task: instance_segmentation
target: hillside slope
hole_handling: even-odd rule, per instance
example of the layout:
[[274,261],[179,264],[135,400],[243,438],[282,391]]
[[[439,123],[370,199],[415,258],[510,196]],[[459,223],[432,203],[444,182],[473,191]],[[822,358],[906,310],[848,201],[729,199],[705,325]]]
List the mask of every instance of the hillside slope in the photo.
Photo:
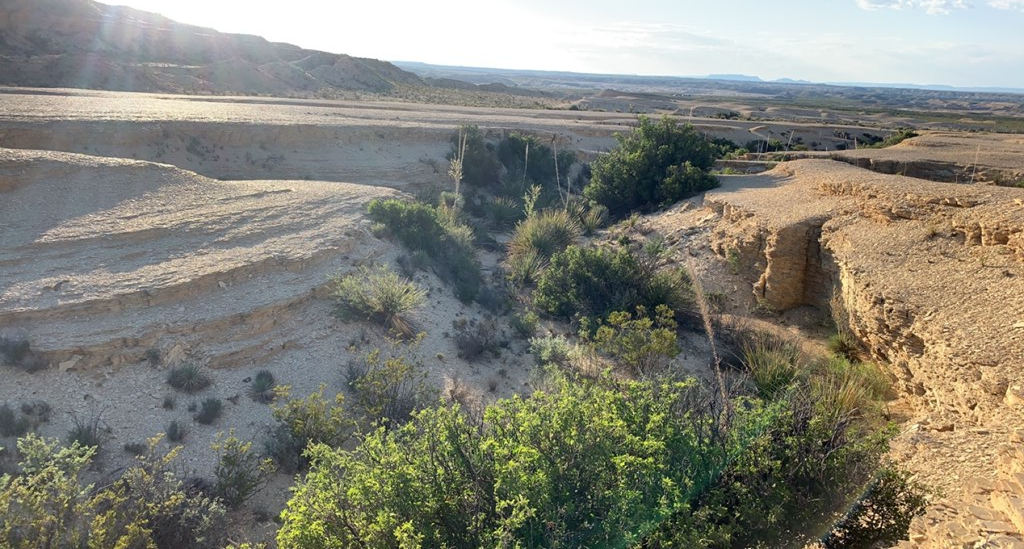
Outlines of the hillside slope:
[[383,61],[303,49],[291,44],[273,43],[257,36],[221,33],[210,29],[178,23],[157,14],[85,0],[6,0],[0,7],[0,84],[39,87],[63,87],[179,93],[305,95],[322,90],[388,91],[397,85],[425,85],[420,78]]

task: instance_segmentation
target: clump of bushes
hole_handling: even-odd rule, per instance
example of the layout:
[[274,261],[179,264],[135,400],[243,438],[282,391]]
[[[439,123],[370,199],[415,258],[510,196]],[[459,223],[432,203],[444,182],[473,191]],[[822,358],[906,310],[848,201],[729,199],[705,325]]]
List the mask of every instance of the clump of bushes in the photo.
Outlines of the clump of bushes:
[[224,509],[219,503],[185,487],[175,473],[174,460],[179,449],[160,455],[156,450],[159,439],[150,440],[145,451],[136,457],[137,461],[113,482],[97,488],[84,482],[82,478],[96,456],[96,447],[73,443],[65,448],[55,441],[29,435],[18,440],[18,452],[23,457],[18,472],[0,477],[0,539],[0,545],[14,547],[36,547],[48,540],[53,546],[84,547],[153,547],[159,549],[190,547],[202,549],[223,547],[225,542]]
[[272,459],[262,459],[252,451],[252,442],[239,440],[231,430],[225,438],[222,433],[210,447],[219,456],[214,472],[213,494],[229,508],[236,508],[248,500],[269,481],[275,470]]
[[692,306],[693,296],[688,276],[683,271],[658,268],[658,258],[623,247],[613,250],[598,247],[588,248],[570,246],[564,251],[554,255],[548,268],[540,275],[534,296],[535,304],[540,310],[558,318],[571,319],[575,317],[590,318],[592,327],[613,312],[635,310],[639,305],[652,313],[660,305],[664,305],[673,311],[680,312]]
[[27,333],[22,330],[10,330],[0,333],[0,364],[17,367],[27,372],[36,372],[47,367],[48,363],[42,356],[32,350]]
[[344,311],[364,316],[374,320],[398,334],[407,337],[413,335],[414,330],[407,317],[408,314],[422,306],[426,298],[426,291],[411,281],[402,279],[385,266],[378,266],[373,269],[361,267],[357,272],[333,278],[332,294]]
[[266,452],[284,471],[293,472],[305,469],[309,463],[303,451],[311,444],[324,444],[334,448],[340,446],[348,440],[354,430],[354,424],[345,413],[343,395],[337,394],[332,404],[324,398],[325,385],[321,385],[317,391],[304,398],[289,399],[289,386],[277,387],[277,401],[283,404],[271,404],[272,413],[277,424],[271,431],[265,445]]
[[727,407],[695,380],[673,381],[662,376],[636,382],[605,375],[592,381],[567,378],[549,370],[548,391],[496,402],[475,419],[454,405],[425,409],[399,428],[373,430],[353,451],[314,445],[310,452],[314,465],[298,486],[284,514],[277,542],[283,548],[323,545],[327,540],[342,545],[389,546],[413,540],[424,546],[486,546],[557,547],[623,546],[734,547],[791,535],[792,527],[827,512],[855,486],[863,486],[880,463],[889,433],[874,430],[867,405],[863,416],[851,416],[840,395],[847,390],[833,383],[817,383],[819,372],[792,380],[792,389],[776,391],[772,396],[733,394]]
[[0,406],[0,437],[18,437],[23,435],[28,432],[31,427],[30,419],[18,410],[6,403]]
[[479,261],[474,247],[472,230],[446,214],[440,213],[438,209],[427,204],[390,199],[372,201],[369,206],[369,214],[372,219],[384,225],[389,232],[411,251],[425,253],[432,261],[432,266],[437,275],[453,286],[457,297],[464,302],[469,302],[476,298],[482,279]]
[[[670,359],[678,355],[679,347],[677,340],[674,312],[665,305],[658,305],[652,319],[644,307],[637,307],[635,316],[623,311],[612,312],[591,337],[586,337],[596,350],[611,359],[616,364],[638,377],[648,377],[662,372]],[[584,327],[583,334],[588,331]]]
[[681,126],[667,116],[656,122],[640,115],[637,126],[628,136],[616,135],[620,146],[592,163],[592,179],[583,192],[585,197],[605,206],[616,217],[640,209],[647,209],[671,203],[717,186],[717,180],[708,173],[715,160],[715,148],[689,124]]
[[393,342],[390,351],[384,354],[379,348],[371,351],[363,359],[351,362],[348,366],[346,374],[347,383],[355,393],[356,403],[368,420],[393,425],[406,421],[414,411],[428,405],[435,397],[426,382],[426,372],[415,353],[419,340],[404,345],[400,342]]
[[174,388],[180,390],[190,393],[198,392],[209,387],[213,382],[212,378],[200,365],[193,363],[188,363],[171,369],[168,374],[167,383]]

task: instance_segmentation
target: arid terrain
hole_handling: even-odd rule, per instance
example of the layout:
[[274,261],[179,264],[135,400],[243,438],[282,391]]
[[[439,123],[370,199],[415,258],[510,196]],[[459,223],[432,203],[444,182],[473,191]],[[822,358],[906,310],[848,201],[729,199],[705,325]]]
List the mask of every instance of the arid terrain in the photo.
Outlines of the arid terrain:
[[[66,90],[5,89],[0,96],[0,331],[26,336],[44,364],[40,372],[4,368],[0,402],[46,401],[53,407],[52,420],[39,428],[42,434],[62,438],[76,419],[99,417],[106,431],[103,471],[114,471],[130,459],[118,448],[156,435],[173,419],[188,419],[191,397],[178,394],[172,410],[165,407],[167,369],[188,360],[208,366],[215,380],[210,393],[228,400],[224,416],[211,426],[193,425],[184,447],[189,474],[207,475],[213,458],[207,447],[217,432],[232,428],[243,438],[258,440],[272,422],[269,408],[244,396],[255,371],[267,368],[296,394],[308,394],[324,382],[332,392],[344,391],[343,367],[383,339],[380,327],[334,318],[326,289],[330,276],[375,262],[393,263],[402,250],[374,236],[364,210],[369,200],[445,186],[449,137],[462,124],[476,124],[491,138],[513,131],[530,133],[579,151],[584,161],[614,146],[613,134],[636,120],[630,114],[447,107],[396,103],[191,97]],[[1024,140],[1006,135],[927,133],[887,149],[846,151],[841,156],[798,159],[753,176],[722,176],[722,188],[640,220],[633,230],[663,235],[680,257],[690,257],[707,289],[728,295],[725,311],[815,342],[826,334],[831,300],[839,296],[853,332],[895,382],[890,415],[901,427],[891,456],[936,490],[928,514],[913,525],[911,546],[952,547],[991,539],[991,547],[1016,547],[1024,530],[1021,441],[1024,424],[1024,189],[992,185],[1014,183],[1024,171]],[[458,358],[450,327],[459,318],[484,318],[481,307],[462,305],[434,275],[420,274],[417,278],[430,289],[429,304],[413,322],[428,333],[420,350],[434,385],[480,403],[528,390],[534,361],[518,339],[495,360],[471,363]],[[800,131],[827,137],[860,130],[841,126],[692,119],[707,135],[735,140],[752,132]],[[699,374],[707,365],[706,342],[696,335],[685,342],[679,365]],[[260,495],[253,507],[274,515],[285,499],[286,474]],[[497,260],[484,257],[488,274]]]

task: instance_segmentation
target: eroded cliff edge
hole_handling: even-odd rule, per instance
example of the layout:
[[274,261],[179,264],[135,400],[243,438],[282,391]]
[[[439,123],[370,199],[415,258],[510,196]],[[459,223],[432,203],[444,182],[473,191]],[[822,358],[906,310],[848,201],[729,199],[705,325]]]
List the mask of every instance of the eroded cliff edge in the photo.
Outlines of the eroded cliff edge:
[[[841,303],[850,327],[872,359],[886,366],[900,394],[904,429],[894,446],[894,455],[926,481],[941,489],[943,496],[914,528],[918,544],[955,547],[962,541],[999,535],[1019,539],[1024,520],[1011,509],[1024,509],[1024,486],[1006,483],[1000,473],[1013,473],[1014,445],[1024,414],[1024,189],[955,185],[871,172],[841,163],[819,160],[803,160],[784,164],[758,178],[754,185],[731,186],[708,194],[704,203],[720,215],[712,235],[712,249],[732,263],[749,281],[756,298],[765,306],[783,310],[807,304],[826,311]],[[1001,509],[989,517],[978,517],[966,511],[972,504],[984,511]],[[967,518],[938,516],[946,509],[962,507]],[[992,503],[1009,498],[1009,505]]]

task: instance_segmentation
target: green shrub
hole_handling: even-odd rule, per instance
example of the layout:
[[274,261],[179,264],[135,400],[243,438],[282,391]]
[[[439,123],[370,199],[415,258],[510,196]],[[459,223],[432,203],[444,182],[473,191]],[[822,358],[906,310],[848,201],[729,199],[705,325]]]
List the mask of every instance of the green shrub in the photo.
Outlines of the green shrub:
[[891,546],[904,539],[913,518],[925,512],[927,501],[925,491],[919,484],[912,480],[907,472],[888,466],[876,473],[864,494],[847,512],[843,518],[820,540],[827,549],[850,549],[866,547]]
[[[541,143],[538,137],[512,133],[499,142],[496,153],[499,160],[510,172],[520,172],[518,178],[522,177],[521,171],[525,170],[525,176],[534,182],[544,187],[552,185],[555,181],[556,172],[554,152],[551,148]],[[558,153],[558,163],[557,174],[564,179],[576,160],[574,152],[565,150]]]
[[345,311],[364,316],[377,322],[398,334],[407,337],[413,335],[413,328],[406,316],[423,305],[427,292],[411,281],[402,279],[388,268],[383,265],[373,269],[361,267],[356,272],[334,278],[331,293]]
[[607,207],[613,215],[620,216],[641,208],[651,208],[671,203],[717,186],[717,180],[707,173],[715,161],[715,149],[690,125],[680,126],[667,116],[656,122],[640,115],[637,127],[627,136],[617,135],[619,147],[597,159],[592,165],[593,177],[583,192],[586,197]]
[[23,461],[17,474],[0,476],[0,545],[7,547],[151,547],[158,549],[185,547],[201,549],[224,547],[224,508],[198,493],[185,489],[175,474],[174,460],[178,450],[174,449],[163,455],[155,453],[159,439],[150,440],[147,448],[119,478],[98,488],[84,483],[82,478],[92,462],[96,449],[75,444],[63,448],[56,442],[30,435],[18,440],[18,449]]
[[842,330],[837,333],[830,336],[827,342],[827,348],[833,354],[844,358],[850,361],[857,361],[861,353],[860,342],[851,334],[847,330]]
[[194,363],[189,363],[174,368],[169,371],[167,379],[167,383],[174,388],[190,393],[198,392],[212,385],[213,381],[212,377],[204,371],[202,367]]
[[514,224],[523,218],[523,211],[520,205],[515,199],[506,197],[496,197],[486,202],[485,208],[486,215],[494,228],[498,230],[504,230],[514,226]]
[[275,389],[276,382],[272,373],[268,370],[259,370],[255,376],[249,389],[248,394],[254,401],[265,404],[273,401],[276,395]]
[[461,127],[459,132],[451,137],[452,149],[448,156],[449,161],[457,156],[459,145],[459,136],[462,135],[465,142],[465,148],[462,163],[462,180],[469,184],[479,187],[492,185],[498,181],[499,163],[494,151],[487,145],[478,127],[473,125],[466,125]]
[[549,210],[530,216],[517,224],[515,231],[509,244],[510,255],[519,255],[534,251],[542,257],[547,258],[569,246],[580,233],[579,225],[568,213],[562,210]]
[[756,332],[746,335],[741,345],[742,361],[760,396],[767,400],[772,400],[791,387],[800,373],[801,352],[796,344],[769,332]]
[[534,337],[530,339],[530,351],[534,356],[540,365],[552,364],[565,365],[568,361],[573,348],[569,341],[563,335],[550,335],[542,337]]
[[273,460],[259,458],[252,450],[252,443],[238,439],[231,430],[226,438],[221,433],[211,447],[218,457],[218,461],[214,471],[213,494],[229,508],[236,508],[248,500],[269,481],[274,472]]
[[420,360],[414,356],[419,341],[404,345],[399,342],[392,342],[392,347],[387,354],[376,348],[368,353],[362,361],[349,364],[348,383],[355,393],[357,404],[369,420],[395,424],[406,421],[414,411],[430,403],[434,397],[426,383],[426,372]]
[[305,469],[309,464],[303,453],[310,444],[324,444],[334,447],[344,444],[352,434],[354,425],[344,411],[344,397],[340,394],[336,394],[333,405],[324,399],[325,385],[321,384],[318,391],[304,398],[289,399],[289,386],[278,386],[276,401],[284,404],[271,404],[272,413],[277,424],[271,431],[265,446],[268,455],[274,459],[285,471],[294,472]]
[[205,425],[210,425],[222,415],[223,409],[223,401],[215,397],[210,397],[201,401],[199,410],[193,418],[199,423]]
[[510,320],[510,324],[515,332],[522,337],[527,338],[531,337],[536,331],[539,325],[539,317],[533,310],[528,310],[523,312],[514,314]]
[[413,252],[422,252],[432,259],[432,266],[441,279],[453,285],[457,297],[464,302],[469,302],[476,298],[482,279],[479,262],[473,243],[472,230],[467,226],[460,224],[440,215],[436,209],[426,204],[389,200],[373,200],[368,207],[370,218],[384,224],[399,241]]
[[635,318],[628,312],[615,312],[610,314],[605,323],[598,327],[593,337],[589,339],[597,350],[634,375],[645,377],[653,375],[663,370],[670,359],[678,355],[679,347],[675,331],[676,327],[673,311],[664,305],[659,305],[652,320],[643,306],[637,307]]
[[652,258],[636,254],[624,248],[613,251],[602,248],[582,248],[571,246],[563,252],[554,255],[549,266],[540,276],[534,296],[536,306],[541,310],[556,317],[570,319],[576,316],[589,318],[596,322],[617,311],[631,311],[642,305],[649,312],[655,311],[659,305],[665,305],[674,311],[681,312],[692,304],[692,290],[688,279],[682,271],[670,271],[659,269]]

